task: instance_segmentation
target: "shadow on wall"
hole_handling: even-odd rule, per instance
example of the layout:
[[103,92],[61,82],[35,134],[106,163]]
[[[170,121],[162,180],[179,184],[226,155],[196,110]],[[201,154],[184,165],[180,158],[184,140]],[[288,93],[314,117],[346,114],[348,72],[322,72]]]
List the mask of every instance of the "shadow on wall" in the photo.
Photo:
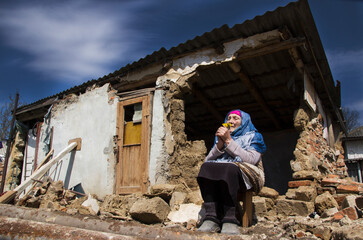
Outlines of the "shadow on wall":
[[[64,181],[64,185],[65,189],[69,189],[69,186],[74,163],[75,157],[75,151],[71,151],[70,154],[69,162],[68,164],[65,178],[63,179],[60,178],[64,159],[60,160],[56,165],[55,167],[51,172],[49,176],[55,181],[61,180]],[[67,159],[66,161],[68,161]]]
[[262,133],[264,138],[265,143],[267,147],[267,151],[263,156],[263,162],[265,174],[266,181],[265,186],[272,188],[279,192],[280,195],[284,195],[288,189],[288,182],[292,180],[292,174],[293,172],[290,165],[290,161],[294,158],[294,151],[299,137],[299,133],[294,129],[285,130],[276,132]]
[[73,151],[70,153],[70,157],[68,166],[64,182],[64,186],[66,190],[67,188],[68,190],[69,186],[71,175],[73,168],[74,161],[75,157],[75,152],[77,151]]

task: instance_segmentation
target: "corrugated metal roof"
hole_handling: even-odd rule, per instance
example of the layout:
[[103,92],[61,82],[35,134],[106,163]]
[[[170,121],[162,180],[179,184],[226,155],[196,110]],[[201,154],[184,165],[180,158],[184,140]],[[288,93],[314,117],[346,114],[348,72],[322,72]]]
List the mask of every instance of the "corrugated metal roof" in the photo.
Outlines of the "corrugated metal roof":
[[344,138],[344,140],[353,139],[351,140],[356,139],[363,139],[363,126],[361,126],[359,127],[354,129],[348,133],[348,136]]

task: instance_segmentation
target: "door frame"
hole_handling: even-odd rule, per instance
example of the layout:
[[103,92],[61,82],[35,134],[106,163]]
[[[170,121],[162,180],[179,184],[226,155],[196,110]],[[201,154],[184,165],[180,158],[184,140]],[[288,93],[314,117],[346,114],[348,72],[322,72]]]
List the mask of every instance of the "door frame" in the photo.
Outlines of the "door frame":
[[[149,185],[149,160],[150,140],[152,99],[153,93],[150,91],[138,94],[120,99],[117,106],[117,125],[116,123],[117,143],[116,160],[115,177],[114,192],[117,194],[125,194],[137,192],[146,193]],[[124,144],[124,119],[125,115],[124,108],[125,106],[132,105],[141,101],[142,105],[141,148],[140,157],[140,161],[143,165],[142,176],[138,176],[141,178],[141,182],[140,191],[134,191],[131,187],[129,192],[121,189],[120,183],[122,171],[121,167],[122,156]]]

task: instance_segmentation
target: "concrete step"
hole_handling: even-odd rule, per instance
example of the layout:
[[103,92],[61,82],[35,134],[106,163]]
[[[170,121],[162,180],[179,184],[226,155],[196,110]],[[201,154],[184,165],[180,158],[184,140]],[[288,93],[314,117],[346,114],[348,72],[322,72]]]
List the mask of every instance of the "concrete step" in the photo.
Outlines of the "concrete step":
[[45,209],[35,209],[16,206],[5,204],[0,204],[0,239],[116,239],[174,239],[178,240],[199,239],[219,239],[223,240],[232,239],[244,239],[240,236],[231,236],[215,233],[215,234],[192,231],[188,231],[180,228],[170,228],[160,225],[147,225],[136,222],[131,222],[107,219],[103,220],[95,216],[75,215],[69,215],[65,213],[52,211]]

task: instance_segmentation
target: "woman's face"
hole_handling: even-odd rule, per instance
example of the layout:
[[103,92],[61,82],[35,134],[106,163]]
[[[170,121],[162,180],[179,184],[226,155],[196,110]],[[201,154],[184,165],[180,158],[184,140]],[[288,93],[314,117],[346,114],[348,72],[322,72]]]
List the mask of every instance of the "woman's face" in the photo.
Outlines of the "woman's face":
[[230,114],[227,119],[227,123],[231,123],[231,126],[229,130],[231,133],[238,128],[241,124],[241,117],[239,115],[235,114]]

